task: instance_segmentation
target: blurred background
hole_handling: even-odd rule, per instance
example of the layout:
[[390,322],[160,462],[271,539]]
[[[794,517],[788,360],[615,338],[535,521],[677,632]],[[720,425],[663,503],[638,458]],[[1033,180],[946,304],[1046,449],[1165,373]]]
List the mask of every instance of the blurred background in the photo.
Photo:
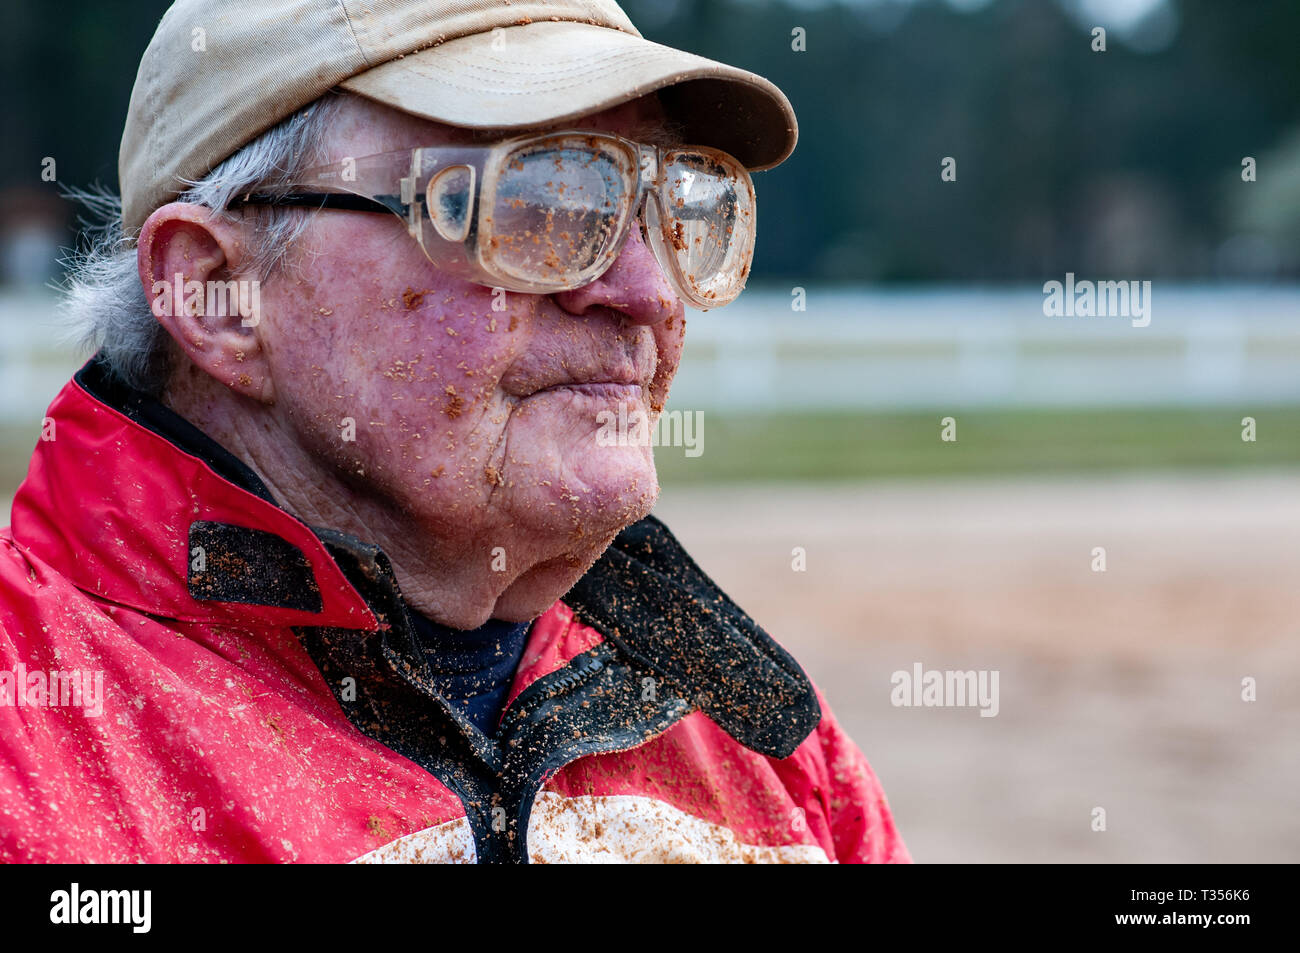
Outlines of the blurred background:
[[[778,83],[800,115],[801,145],[782,168],[757,175],[761,229],[749,290],[728,309],[689,316],[688,346],[669,407],[697,421],[692,447],[660,446],[661,515],[720,584],[806,666],[881,778],[912,853],[920,861],[1300,861],[1294,790],[1300,781],[1300,63],[1300,4],[1278,0],[622,0],[647,37],[752,69]],[[116,150],[137,61],[166,3],[67,0],[57,7],[17,4],[0,42],[8,130],[0,143],[0,506],[21,482],[46,404],[82,359],[58,331],[59,250],[76,242],[78,210],[59,196],[62,186],[116,185]],[[1000,671],[1000,712],[892,707],[890,675],[920,662],[927,668]],[[1151,321],[1044,316],[1044,281],[1078,279],[1151,281]],[[1258,700],[1241,700],[1245,677],[1258,680]],[[1093,571],[1095,547],[1106,548],[1106,572]],[[944,158],[955,159],[956,181],[940,178]],[[1094,808],[1106,809],[1107,830],[1093,831]],[[796,546],[806,552],[806,571],[791,568]],[[1255,441],[1241,439],[1245,417],[1255,420]],[[1106,51],[1095,51],[1094,28],[1106,30]],[[939,439],[951,416],[957,441]]]

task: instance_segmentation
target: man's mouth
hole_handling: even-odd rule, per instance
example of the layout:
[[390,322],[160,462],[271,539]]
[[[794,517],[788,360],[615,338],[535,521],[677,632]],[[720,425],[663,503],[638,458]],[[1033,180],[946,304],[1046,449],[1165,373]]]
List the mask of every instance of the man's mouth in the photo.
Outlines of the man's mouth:
[[598,399],[628,401],[626,402],[639,401],[644,393],[641,384],[624,381],[606,380],[602,381],[564,382],[540,389],[530,396],[551,392],[566,391]]

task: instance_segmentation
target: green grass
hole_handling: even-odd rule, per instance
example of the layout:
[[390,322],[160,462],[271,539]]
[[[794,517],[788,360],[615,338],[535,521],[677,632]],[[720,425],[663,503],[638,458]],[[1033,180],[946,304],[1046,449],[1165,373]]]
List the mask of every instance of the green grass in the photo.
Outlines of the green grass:
[[[659,447],[655,453],[663,484],[799,480],[851,480],[893,477],[1067,472],[1071,471],[1280,466],[1300,464],[1300,407],[1075,410],[955,410],[957,441],[941,441],[940,412],[876,413],[851,412],[752,417],[705,412],[703,454],[692,459],[679,447]],[[1241,419],[1254,416],[1258,435],[1254,443],[1243,441]]]

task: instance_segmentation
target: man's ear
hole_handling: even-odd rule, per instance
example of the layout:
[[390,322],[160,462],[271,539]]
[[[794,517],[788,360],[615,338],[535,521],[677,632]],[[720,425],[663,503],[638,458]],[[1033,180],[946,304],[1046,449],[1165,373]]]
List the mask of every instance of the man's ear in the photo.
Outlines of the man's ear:
[[246,252],[241,227],[212,214],[210,209],[189,203],[170,203],[154,211],[143,225],[138,240],[138,272],[155,317],[195,366],[243,396],[265,403],[274,401],[274,391],[267,354],[260,337],[261,291],[259,280],[241,276]]

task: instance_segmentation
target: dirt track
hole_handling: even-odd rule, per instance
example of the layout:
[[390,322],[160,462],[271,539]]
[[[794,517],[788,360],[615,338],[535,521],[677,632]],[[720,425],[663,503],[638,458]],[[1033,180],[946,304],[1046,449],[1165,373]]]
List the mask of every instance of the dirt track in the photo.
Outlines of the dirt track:
[[[656,510],[721,586],[794,653],[820,685],[882,779],[908,845],[918,861],[949,861],[1300,861],[1300,753],[1300,474],[1266,474],[875,484],[863,486],[667,490]],[[1000,714],[982,719],[974,709],[904,708],[890,705],[890,675],[919,661],[928,669],[999,670]],[[1258,701],[1241,701],[1241,679],[1258,679]],[[807,572],[791,570],[792,547],[807,550]],[[1095,546],[1106,548],[1107,572],[1091,571]],[[1107,831],[1091,831],[1092,809],[1106,810]]]

